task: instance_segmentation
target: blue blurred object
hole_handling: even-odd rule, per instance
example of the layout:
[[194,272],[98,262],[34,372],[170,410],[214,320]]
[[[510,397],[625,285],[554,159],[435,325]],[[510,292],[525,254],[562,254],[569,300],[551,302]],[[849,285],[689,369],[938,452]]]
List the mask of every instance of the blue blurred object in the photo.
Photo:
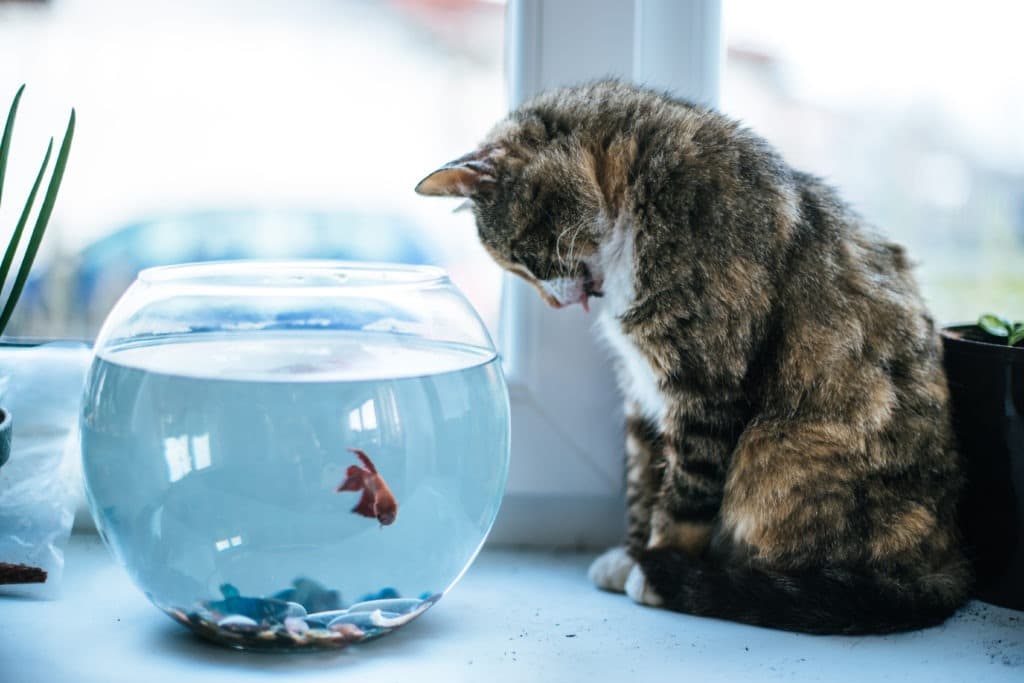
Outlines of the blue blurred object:
[[81,254],[76,290],[87,297],[106,271],[130,269],[133,279],[137,271],[147,267],[177,263],[250,258],[314,258],[397,262],[422,265],[431,259],[423,242],[424,230],[404,218],[384,216],[378,213],[239,210],[187,213],[129,224],[85,249]]
[[293,587],[275,593],[270,597],[274,599],[301,604],[309,613],[324,612],[343,609],[340,591],[327,589],[317,582],[307,578],[300,577],[293,580]]
[[362,595],[358,601],[358,603],[389,599],[395,599],[401,597],[400,593],[394,588],[390,587],[384,587],[379,591]]
[[125,225],[85,248],[74,261],[70,272],[54,278],[52,262],[35,269],[23,293],[20,310],[27,318],[37,311],[45,311],[56,297],[64,297],[71,304],[60,308],[71,311],[70,331],[80,334],[93,334],[112,304],[143,268],[177,263],[240,259],[287,259],[306,258],[427,264],[442,261],[442,255],[430,243],[428,230],[405,217],[374,212],[251,209],[195,211],[142,220]]

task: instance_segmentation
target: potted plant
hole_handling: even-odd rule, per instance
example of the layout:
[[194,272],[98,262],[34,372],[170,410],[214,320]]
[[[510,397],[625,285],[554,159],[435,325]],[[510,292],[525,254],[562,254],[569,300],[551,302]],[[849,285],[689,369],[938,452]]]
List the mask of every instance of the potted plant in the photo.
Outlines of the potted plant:
[[[43,161],[10,239],[0,265],[0,337],[2,337],[23,289],[51,215],[63,177],[73,136],[76,112],[72,111],[63,141],[39,212],[25,248],[12,285],[6,296],[2,296],[5,287],[38,192],[51,158],[54,139],[50,139]],[[4,183],[17,111],[25,87],[24,83],[16,93],[7,116],[0,144],[0,206],[2,206]],[[12,418],[0,405],[0,465],[6,462],[10,454]]]
[[[4,333],[25,284],[53,210],[66,166],[75,127],[75,114],[73,110],[37,215],[23,247],[19,264],[13,269],[35,202],[51,160],[54,142],[51,138],[40,168],[0,261],[0,337]],[[11,481],[0,482],[13,492],[7,497],[0,490],[0,504],[18,509],[11,514],[22,528],[19,532],[38,530],[44,538],[49,533],[44,528],[49,522],[37,524],[32,520],[33,504],[51,492],[43,490],[33,493],[32,487],[13,486]],[[17,537],[9,544],[7,531],[0,525],[0,584],[45,582],[48,574],[42,568],[8,560],[4,555],[7,547],[24,541]],[[24,88],[23,84],[13,98],[0,140],[0,203],[4,197],[4,183],[17,111]],[[0,467],[11,458],[15,418],[11,411],[0,405]],[[14,484],[37,481],[53,481],[56,475],[30,471],[35,468],[33,462],[16,476]],[[0,367],[0,400],[8,398],[10,376]],[[59,462],[58,458],[49,458],[46,462]],[[8,288],[8,279],[12,274],[13,278]],[[0,513],[0,522],[5,520]]]
[[961,527],[975,566],[977,597],[988,602],[1017,609],[1024,609],[1024,323],[1010,321],[991,314],[980,316],[977,324],[952,326],[943,329],[944,363],[951,395],[954,427],[965,469],[967,481],[960,508]]

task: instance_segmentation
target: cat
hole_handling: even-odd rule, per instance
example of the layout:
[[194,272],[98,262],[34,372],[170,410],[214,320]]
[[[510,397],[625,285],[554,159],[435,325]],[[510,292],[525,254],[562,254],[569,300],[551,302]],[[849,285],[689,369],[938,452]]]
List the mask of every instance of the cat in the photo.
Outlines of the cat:
[[415,189],[422,195],[465,197],[474,212],[481,242],[496,262],[532,285],[555,308],[603,297],[596,324],[617,358],[617,378],[625,399],[628,539],[594,561],[589,575],[600,588],[626,593],[640,604],[769,627],[817,634],[864,634],[908,630],[941,623],[965,602],[972,578],[959,541],[955,509],[963,478],[950,426],[949,401],[936,330],[920,296],[903,248],[883,240],[821,180],[789,167],[763,139],[716,111],[619,81],[608,80],[542,93],[498,123],[478,149],[428,174]]

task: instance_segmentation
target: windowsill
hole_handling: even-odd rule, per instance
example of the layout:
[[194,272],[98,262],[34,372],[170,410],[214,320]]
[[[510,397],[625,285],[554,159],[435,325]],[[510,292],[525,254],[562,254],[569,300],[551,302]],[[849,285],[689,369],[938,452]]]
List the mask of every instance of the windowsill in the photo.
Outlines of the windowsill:
[[363,646],[336,653],[277,656],[236,652],[200,641],[152,607],[110,558],[96,535],[73,535],[67,551],[63,598],[55,601],[4,600],[0,620],[0,654],[5,682],[33,683],[37,681],[114,682],[246,681],[272,675],[299,681],[334,681],[355,671],[362,681],[534,681],[679,680],[701,681],[792,680],[1019,681],[1024,669],[1024,614],[974,602],[943,627],[889,637],[817,637],[796,635],[637,607],[624,597],[600,592],[589,586],[585,574],[591,554],[487,548],[457,587],[429,613],[398,632]]

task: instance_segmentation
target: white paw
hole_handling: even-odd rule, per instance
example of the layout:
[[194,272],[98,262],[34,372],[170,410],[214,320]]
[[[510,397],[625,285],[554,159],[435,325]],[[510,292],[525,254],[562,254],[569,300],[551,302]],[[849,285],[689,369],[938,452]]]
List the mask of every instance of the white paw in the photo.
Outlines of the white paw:
[[663,600],[653,589],[649,584],[640,566],[634,566],[630,572],[625,583],[625,591],[628,596],[637,603],[655,607],[659,607],[663,604]]
[[593,561],[588,570],[588,577],[595,586],[603,590],[622,593],[625,587],[627,578],[636,563],[627,553],[624,547],[614,547],[605,552]]

